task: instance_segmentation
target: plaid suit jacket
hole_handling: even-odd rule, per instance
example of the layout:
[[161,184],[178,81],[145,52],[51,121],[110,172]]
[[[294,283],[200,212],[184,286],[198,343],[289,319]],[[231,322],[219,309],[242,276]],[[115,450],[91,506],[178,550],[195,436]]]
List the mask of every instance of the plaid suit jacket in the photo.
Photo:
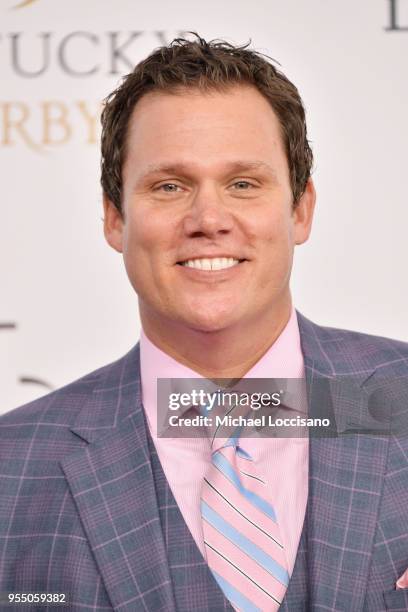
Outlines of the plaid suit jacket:
[[[143,430],[138,345],[125,356],[65,387],[0,417],[0,592],[65,592],[69,597],[68,610],[176,611],[152,474],[150,453]],[[408,408],[408,343],[315,325],[298,313],[311,413],[333,414],[340,436],[310,438],[309,495],[300,548],[282,610],[289,612],[316,610],[357,611],[408,610],[408,590],[395,591],[395,582],[408,566],[408,436],[403,429]],[[191,567],[184,576],[197,610],[206,610]],[[306,558],[308,595],[306,600],[304,576],[299,568]],[[390,433],[390,421],[396,416],[399,429]],[[22,609],[41,610],[47,609],[37,604]]]

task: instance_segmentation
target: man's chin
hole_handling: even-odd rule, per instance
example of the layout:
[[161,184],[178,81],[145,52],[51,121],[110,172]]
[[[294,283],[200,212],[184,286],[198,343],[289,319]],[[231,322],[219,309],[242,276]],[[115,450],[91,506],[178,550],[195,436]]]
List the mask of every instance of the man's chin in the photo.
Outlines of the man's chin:
[[221,332],[230,328],[238,323],[236,313],[225,313],[221,314],[217,313],[200,313],[194,312],[190,317],[183,317],[182,322],[183,325],[188,328],[195,331],[205,333],[214,333]]

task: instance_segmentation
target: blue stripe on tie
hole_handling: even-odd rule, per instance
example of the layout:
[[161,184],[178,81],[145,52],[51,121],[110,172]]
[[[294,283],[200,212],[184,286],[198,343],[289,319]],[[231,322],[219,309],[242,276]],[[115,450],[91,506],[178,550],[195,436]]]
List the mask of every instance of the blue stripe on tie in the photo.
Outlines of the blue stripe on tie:
[[271,557],[227,522],[205,502],[201,500],[201,512],[204,519],[223,535],[239,548],[246,554],[260,565],[269,573],[287,587],[289,580],[288,571],[284,568]]
[[265,500],[255,493],[245,488],[241,482],[240,478],[226,458],[219,452],[213,454],[212,460],[213,464],[224,474],[246,499],[270,518],[276,523],[277,521],[275,512],[272,506]]
[[257,607],[233,586],[217,573],[215,571],[211,570],[214,576],[220,587],[231,602],[232,604],[237,606],[242,612],[262,612],[262,610]]

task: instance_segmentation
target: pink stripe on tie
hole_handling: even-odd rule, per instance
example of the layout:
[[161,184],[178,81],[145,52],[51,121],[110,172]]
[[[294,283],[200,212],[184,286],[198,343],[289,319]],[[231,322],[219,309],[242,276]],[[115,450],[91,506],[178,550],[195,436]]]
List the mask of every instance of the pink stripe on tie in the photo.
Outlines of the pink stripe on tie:
[[279,604],[268,591],[269,585],[267,584],[265,589],[260,585],[255,583],[254,578],[250,579],[243,574],[241,570],[232,563],[231,559],[225,559],[217,553],[207,544],[206,552],[209,565],[218,565],[220,574],[233,586],[244,593],[246,597],[252,601],[256,602],[258,606],[263,610],[268,610],[272,606]]
[[[215,468],[207,474],[202,491],[202,499],[206,499],[207,494],[215,488],[236,508],[267,533],[276,541],[282,545],[282,540],[279,525],[275,523],[252,503],[239,493],[234,485]],[[257,491],[251,483],[247,483],[248,479],[244,481],[247,488],[257,493],[262,497],[270,501],[265,494],[266,490],[264,486],[260,484]],[[240,474],[241,482],[246,477]],[[222,504],[222,496],[217,503]]]
[[[226,558],[236,566],[241,571],[237,573],[237,579],[234,581],[233,586],[244,593],[248,582],[253,581],[279,601],[282,601],[286,588],[277,579],[264,569],[255,561],[248,557],[214,528],[210,525],[206,525],[205,540],[207,559],[210,569],[214,569],[219,574],[223,575],[222,565],[223,565],[222,557]],[[211,549],[218,554],[212,555],[212,564],[210,564],[209,553]],[[246,574],[250,580],[245,580],[243,574]],[[259,602],[255,599],[253,603],[259,606]],[[276,609],[272,607],[271,610]]]
[[250,512],[243,513],[236,500],[234,500],[234,510],[219,494],[209,487],[207,487],[202,497],[207,503],[212,508],[222,515],[225,520],[267,553],[272,556],[280,565],[285,566],[286,562],[286,558],[283,548],[279,546],[273,538],[279,536],[275,524],[271,530],[271,525],[267,525],[268,531],[265,530],[255,522]]

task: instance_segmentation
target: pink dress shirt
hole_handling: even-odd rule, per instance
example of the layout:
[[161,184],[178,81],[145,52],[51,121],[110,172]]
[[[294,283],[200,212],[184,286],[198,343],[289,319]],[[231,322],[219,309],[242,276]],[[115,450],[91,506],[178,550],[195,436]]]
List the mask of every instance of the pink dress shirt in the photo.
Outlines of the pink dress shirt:
[[[201,486],[210,461],[211,453],[208,438],[157,438],[157,401],[156,378],[196,378],[201,376],[178,362],[155,346],[142,331],[140,341],[142,393],[142,401],[151,435],[167,480],[184,519],[198,547],[205,558],[200,509]],[[270,497],[273,501],[280,527],[287,558],[289,576],[293,570],[305,514],[308,492],[308,461],[309,443],[308,438],[245,438],[245,449],[259,465],[259,472],[267,482]],[[293,308],[289,321],[279,337],[258,362],[247,373],[244,378],[304,378],[304,364],[296,313]]]

